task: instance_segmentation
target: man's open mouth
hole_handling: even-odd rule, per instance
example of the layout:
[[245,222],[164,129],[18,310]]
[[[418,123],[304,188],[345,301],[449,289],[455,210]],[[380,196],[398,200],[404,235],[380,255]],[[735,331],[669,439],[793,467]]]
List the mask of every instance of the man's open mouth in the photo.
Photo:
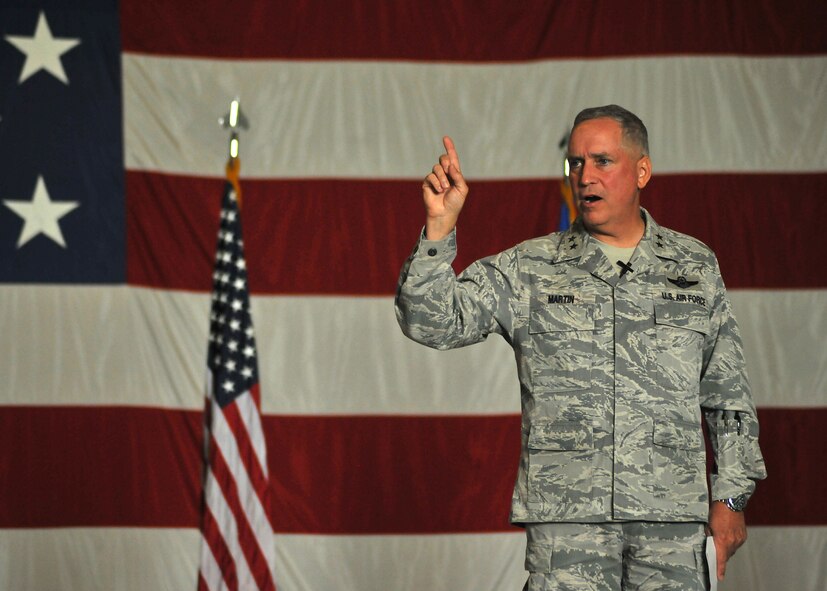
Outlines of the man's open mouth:
[[587,195],[582,198],[585,202],[589,203],[593,203],[598,201],[601,200],[601,197],[593,195]]

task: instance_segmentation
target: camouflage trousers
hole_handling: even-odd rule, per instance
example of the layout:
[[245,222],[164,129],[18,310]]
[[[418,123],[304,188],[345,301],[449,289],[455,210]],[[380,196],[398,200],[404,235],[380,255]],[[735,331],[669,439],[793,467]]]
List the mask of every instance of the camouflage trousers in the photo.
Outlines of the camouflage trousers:
[[523,591],[706,591],[708,587],[708,571],[704,552],[705,532],[703,523],[618,522],[614,523],[550,523],[526,525],[527,543],[526,566],[529,576]]

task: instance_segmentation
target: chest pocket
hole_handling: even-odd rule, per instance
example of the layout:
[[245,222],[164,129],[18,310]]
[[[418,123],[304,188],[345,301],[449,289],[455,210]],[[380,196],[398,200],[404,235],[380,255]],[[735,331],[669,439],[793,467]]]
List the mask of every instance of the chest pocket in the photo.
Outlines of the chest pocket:
[[529,332],[532,343],[532,378],[536,389],[548,392],[582,390],[590,387],[595,341],[595,325],[596,305],[573,296],[539,292],[532,297],[529,322]]
[[656,299],[654,303],[658,373],[658,380],[665,389],[671,392],[685,392],[693,395],[699,389],[702,360],[703,340],[710,331],[710,320],[706,307],[688,301],[684,302]]
[[[692,339],[692,335],[681,334],[680,330],[691,331],[701,337],[709,335],[709,316],[704,307],[688,302],[655,301],[655,323],[659,328],[672,329],[678,329],[674,334],[664,330],[664,335],[672,334],[676,338]],[[681,345],[686,344],[681,341]]]
[[655,316],[655,323],[660,326],[690,330],[706,336],[709,332],[709,318],[705,307],[689,302],[675,302],[667,300],[660,301],[656,300],[654,304]]

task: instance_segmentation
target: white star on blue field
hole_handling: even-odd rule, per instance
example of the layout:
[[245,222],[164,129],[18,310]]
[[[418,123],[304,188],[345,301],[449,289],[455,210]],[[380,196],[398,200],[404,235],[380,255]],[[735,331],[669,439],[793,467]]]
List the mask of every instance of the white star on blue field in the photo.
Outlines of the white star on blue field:
[[119,22],[117,0],[67,0],[60,2],[17,0],[0,3],[0,282],[67,283],[123,283],[126,277],[125,211]]

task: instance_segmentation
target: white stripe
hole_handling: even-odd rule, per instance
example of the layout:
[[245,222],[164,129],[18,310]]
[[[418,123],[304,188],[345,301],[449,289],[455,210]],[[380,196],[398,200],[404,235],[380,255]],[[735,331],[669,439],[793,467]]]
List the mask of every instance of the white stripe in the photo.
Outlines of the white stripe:
[[827,589],[827,527],[748,527],[748,540],[727,565],[726,579],[719,586],[719,591],[775,591],[779,590],[818,591]]
[[241,136],[241,155],[245,177],[310,178],[423,178],[443,149],[439,140],[445,133],[454,136],[468,178],[544,178],[560,175],[561,152],[557,145],[580,108],[614,102],[634,110],[649,127],[655,173],[713,171],[758,172],[827,171],[827,140],[819,122],[827,121],[827,101],[813,98],[827,96],[827,57],[714,57],[710,56],[538,61],[514,64],[459,64],[346,61],[204,60],[124,54],[123,63],[126,164],[127,168],[212,177],[222,175],[227,135],[210,122],[226,110],[229,98],[240,94],[242,107],[251,121],[251,129]]
[[213,407],[213,424],[214,438],[221,450],[230,471],[235,481],[241,507],[268,564],[269,572],[273,572],[272,544],[273,534],[267,514],[256,491],[251,482],[240,455],[236,439],[219,406],[214,402]]
[[201,553],[200,557],[199,570],[204,581],[210,591],[219,591],[225,585],[220,568],[210,547],[202,535],[201,542]]
[[[251,300],[256,330],[264,414],[493,414],[519,413],[519,393],[513,355],[505,340],[495,336],[481,344],[450,352],[433,351],[407,340],[396,325],[391,297],[311,297],[257,296]],[[203,410],[204,375],[209,295],[128,287],[0,286],[0,372],[5,380],[0,392],[0,404],[133,405]],[[827,406],[827,353],[823,341],[827,330],[827,290],[731,290],[731,299],[742,330],[754,396],[758,406],[819,407]]]
[[0,529],[0,589],[9,590],[54,591],[139,591],[149,589],[160,591],[195,590],[199,563],[200,537],[197,529],[149,528],[60,528],[56,529]]
[[796,407],[827,406],[827,348],[825,342],[827,327],[827,290],[805,290],[795,291],[773,290],[730,290],[732,305],[742,333],[749,376],[756,405],[768,407]]
[[520,412],[519,387],[513,353],[504,340],[496,335],[475,346],[446,352],[434,351],[411,341],[402,334],[395,318],[392,298],[330,298],[281,297],[253,299],[253,310],[259,330],[257,340],[262,371],[263,411],[268,414],[509,414]]
[[[512,534],[488,534],[421,536],[345,536],[283,535],[277,537],[276,582],[280,591],[315,591],[334,588],[338,591],[408,590],[497,591],[521,588],[527,576],[523,569],[524,535],[519,532]],[[196,529],[148,528],[63,528],[38,530],[16,529],[0,530],[0,588],[75,591],[175,591],[195,588],[200,539]],[[749,539],[730,562],[721,591],[775,591],[791,589],[798,591],[820,591],[827,588],[827,527],[749,527]]]
[[338,591],[387,591],[451,590],[496,591],[521,589],[527,575],[524,570],[525,536],[520,530],[513,533],[387,536],[319,536],[301,535],[281,536],[277,537],[278,567],[284,583],[280,588],[286,590],[334,589]]
[[0,323],[4,335],[0,342],[0,372],[6,381],[0,391],[0,402],[5,404],[104,405],[138,404],[204,410],[204,371],[207,349],[209,294],[165,294],[161,291],[136,289],[124,286],[2,285],[0,289]]
[[249,393],[236,399],[236,405],[239,409],[239,413],[248,434],[260,468],[265,476],[269,475],[269,470],[267,462],[266,443],[262,427],[260,414],[251,395]]
[[206,503],[210,510],[235,565],[239,589],[247,589],[254,581],[238,539],[238,529],[235,517],[222,492],[215,478],[214,471],[209,469],[205,493]]

